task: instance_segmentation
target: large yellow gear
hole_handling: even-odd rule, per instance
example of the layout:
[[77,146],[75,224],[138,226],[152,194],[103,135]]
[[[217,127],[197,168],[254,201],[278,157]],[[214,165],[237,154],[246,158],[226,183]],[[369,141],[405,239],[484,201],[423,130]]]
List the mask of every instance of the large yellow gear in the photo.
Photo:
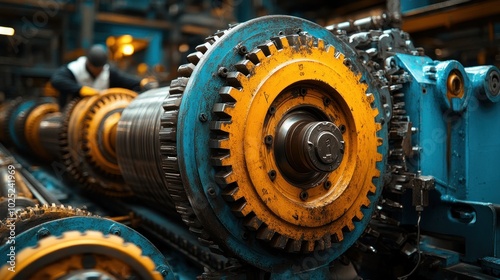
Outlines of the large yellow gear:
[[221,99],[226,103],[215,104],[214,112],[221,118],[211,124],[217,136],[212,139],[212,147],[216,149],[214,164],[223,170],[216,175],[235,214],[244,218],[245,225],[256,232],[257,238],[268,241],[274,247],[294,252],[298,251],[307,252],[331,247],[331,243],[343,241],[343,231],[354,230],[354,222],[363,218],[361,208],[371,205],[368,196],[377,190],[371,179],[380,175],[375,164],[383,159],[377,150],[382,143],[376,132],[382,128],[375,119],[379,112],[371,106],[375,98],[367,90],[367,85],[360,81],[361,75],[355,74],[343,54],[321,40],[307,35],[274,38],[247,54],[246,59],[234,66],[239,71],[227,73],[229,86],[220,90]]
[[[18,253],[15,272],[9,271],[5,264],[0,271],[0,279],[8,280],[13,279],[58,279],[72,273],[78,273],[90,269],[101,272],[105,275],[109,275],[118,279],[127,279],[131,278],[144,279],[163,279],[162,275],[155,269],[155,264],[149,257],[142,255],[141,249],[134,244],[125,242],[122,238],[114,235],[104,235],[100,232],[94,231],[87,231],[83,233],[76,231],[69,231],[58,237],[52,236],[41,239],[36,246],[27,248]],[[84,261],[90,257],[92,261]]]
[[34,153],[36,153],[38,157],[45,159],[50,159],[52,156],[46,151],[41,142],[39,136],[39,130],[41,121],[49,114],[59,112],[59,105],[56,103],[43,103],[34,108],[30,113],[26,120],[24,133],[27,140],[28,144]]
[[63,157],[66,161],[68,168],[79,181],[90,186],[97,184],[98,186],[91,189],[102,193],[114,196],[127,196],[131,194],[130,189],[121,182],[118,182],[121,174],[116,157],[115,145],[117,124],[123,111],[138,94],[127,89],[117,88],[112,88],[101,92],[100,94],[83,98],[68,112],[66,140],[62,142],[68,146],[63,149],[66,153]]

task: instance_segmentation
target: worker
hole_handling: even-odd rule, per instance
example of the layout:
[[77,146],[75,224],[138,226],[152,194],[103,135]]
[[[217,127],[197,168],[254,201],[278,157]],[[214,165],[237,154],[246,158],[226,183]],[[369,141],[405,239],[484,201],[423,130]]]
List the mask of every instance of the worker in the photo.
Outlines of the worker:
[[102,90],[117,87],[124,88],[136,91],[157,87],[157,82],[149,80],[143,80],[129,75],[111,67],[107,62],[107,50],[101,45],[94,45],[88,50],[87,55],[81,57],[65,66],[60,67],[53,75],[51,79],[52,86],[59,91],[59,104],[61,109],[72,99],[79,96],[83,97],[97,94]]

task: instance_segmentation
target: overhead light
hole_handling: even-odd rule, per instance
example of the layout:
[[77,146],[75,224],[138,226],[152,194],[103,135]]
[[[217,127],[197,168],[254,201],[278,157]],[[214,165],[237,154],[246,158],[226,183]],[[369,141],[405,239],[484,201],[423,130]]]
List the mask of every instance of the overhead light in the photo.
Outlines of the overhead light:
[[127,44],[123,45],[121,50],[123,54],[124,55],[129,56],[127,55],[132,55],[134,53],[135,49],[133,45],[131,44]]
[[179,52],[184,53],[188,51],[189,51],[189,45],[185,43],[181,44],[179,46]]
[[2,26],[0,26],[0,35],[13,36],[15,32],[14,28]]

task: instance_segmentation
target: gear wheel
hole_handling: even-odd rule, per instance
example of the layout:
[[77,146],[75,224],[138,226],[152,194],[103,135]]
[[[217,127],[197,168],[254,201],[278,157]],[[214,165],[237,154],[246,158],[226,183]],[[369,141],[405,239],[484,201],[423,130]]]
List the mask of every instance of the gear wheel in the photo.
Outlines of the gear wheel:
[[126,89],[116,88],[106,90],[98,95],[75,100],[66,109],[60,138],[63,161],[72,178],[82,184],[87,190],[111,196],[121,197],[133,195],[131,191],[124,183],[119,170],[114,146],[116,133],[112,132],[116,129],[122,110],[138,95],[136,93]]
[[[312,251],[322,250],[326,255],[316,264],[322,267],[346,251],[361,234],[369,220],[381,191],[382,181],[378,174],[384,171],[384,163],[387,147],[386,123],[382,124],[380,93],[377,87],[371,84],[372,78],[357,57],[355,51],[339,38],[323,28],[305,20],[286,16],[272,16],[259,18],[233,26],[210,37],[188,57],[189,64],[183,65],[178,70],[180,77],[172,82],[169,97],[163,105],[164,111],[159,134],[165,175],[168,179],[168,190],[176,205],[176,209],[190,228],[210,245],[220,246],[224,253],[267,271],[293,266],[299,270]],[[284,37],[287,42],[276,43],[273,36]],[[314,208],[323,208],[327,214],[334,214],[338,217],[329,217]],[[289,204],[298,212],[289,213],[285,207]],[[306,176],[298,176],[294,170],[302,171]],[[313,144],[310,151],[307,146],[309,140]],[[303,254],[287,254],[284,250]],[[279,205],[267,205],[279,200]]]
[[133,278],[144,279],[163,279],[162,275],[155,269],[155,265],[151,258],[143,255],[141,249],[134,244],[125,242],[121,237],[113,235],[105,235],[97,231],[69,231],[58,237],[52,236],[41,239],[36,246],[27,248],[18,253],[17,259],[22,260],[17,263],[15,274],[8,270],[6,265],[0,271],[0,279],[58,279],[69,274],[73,275],[79,272],[85,272],[89,269],[94,269],[115,277],[119,279],[129,279]]
[[90,212],[78,208],[74,208],[70,206],[58,205],[53,204],[49,205],[37,205],[34,207],[28,207],[22,211],[17,212],[15,215],[14,220],[8,219],[0,221],[0,245],[4,245],[8,238],[10,230],[9,225],[15,224],[16,232],[21,233],[31,228],[46,222],[68,217],[81,216],[93,216]]
[[[362,207],[367,207],[371,204],[367,196],[375,193],[376,188],[372,182],[372,178],[380,176],[375,164],[383,159],[376,148],[383,143],[376,133],[381,127],[375,120],[379,110],[371,108],[374,98],[367,90],[366,84],[359,82],[360,76],[353,73],[343,55],[320,39],[303,34],[276,37],[259,46],[248,54],[246,59],[234,66],[238,71],[227,73],[228,86],[220,90],[221,99],[227,102],[215,104],[213,111],[218,117],[211,125],[215,133],[210,146],[214,149],[213,164],[219,171],[216,176],[224,191],[223,195],[230,204],[235,214],[243,219],[246,226],[257,232],[257,238],[268,241],[273,247],[295,252],[310,252],[331,247],[331,243],[343,241],[343,231],[353,231],[354,222],[363,219]],[[298,156],[305,145],[303,156]]]
[[125,89],[112,88],[102,92],[99,101],[93,103],[89,108],[83,120],[83,138],[84,148],[90,161],[102,172],[109,175],[121,175],[117,161],[115,148],[116,138],[116,129],[122,112],[137,95],[136,93]]

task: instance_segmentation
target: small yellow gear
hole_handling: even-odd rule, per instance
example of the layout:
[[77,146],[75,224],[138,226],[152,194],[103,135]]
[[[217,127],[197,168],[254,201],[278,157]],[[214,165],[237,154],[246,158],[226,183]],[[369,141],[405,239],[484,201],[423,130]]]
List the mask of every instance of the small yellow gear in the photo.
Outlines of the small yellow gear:
[[[351,231],[355,228],[354,222],[363,219],[361,208],[370,206],[369,195],[377,191],[372,179],[381,175],[375,164],[383,158],[377,151],[383,140],[376,135],[382,126],[375,121],[379,113],[373,106],[374,96],[367,92],[367,85],[360,81],[362,75],[356,74],[343,54],[320,39],[305,34],[276,37],[259,46],[246,55],[246,59],[235,65],[236,71],[227,73],[228,86],[221,88],[220,95],[223,102],[215,105],[213,111],[219,118],[212,122],[212,129],[215,133],[210,146],[214,149],[213,163],[218,171],[216,178],[224,192],[224,196],[238,217],[242,217],[246,227],[256,231],[257,238],[269,241],[271,246],[293,252],[310,252],[331,247],[332,242],[342,242],[344,231]],[[316,144],[305,138],[312,133],[316,133]],[[325,151],[334,147],[336,152]]]
[[[149,257],[142,255],[141,249],[133,244],[127,243],[120,237],[113,235],[105,235],[97,231],[88,231],[84,232],[74,231],[69,231],[58,237],[52,236],[41,239],[36,246],[27,248],[18,253],[16,266],[14,272],[8,270],[8,265],[4,265],[0,271],[0,279],[8,280],[13,279],[58,279],[71,273],[77,273],[86,269],[94,269],[120,279],[136,278],[141,279],[163,279],[162,275],[155,269],[155,264]],[[92,258],[89,264],[85,264],[85,259]]]

